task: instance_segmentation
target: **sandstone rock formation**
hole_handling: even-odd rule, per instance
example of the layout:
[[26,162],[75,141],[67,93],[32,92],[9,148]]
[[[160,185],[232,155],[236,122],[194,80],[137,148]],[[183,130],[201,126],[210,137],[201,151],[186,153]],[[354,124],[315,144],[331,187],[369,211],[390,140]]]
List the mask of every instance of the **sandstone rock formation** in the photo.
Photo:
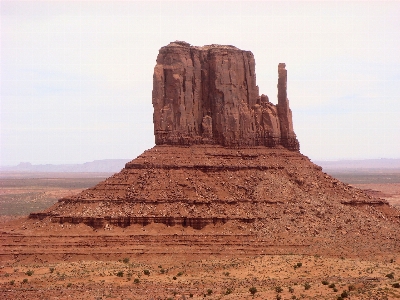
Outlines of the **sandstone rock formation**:
[[286,85],[287,77],[285,64],[279,64],[278,71],[278,105],[273,105],[265,95],[259,96],[258,86],[256,85],[255,62],[253,54],[249,51],[243,51],[233,46],[211,45],[200,47],[195,47],[183,42],[174,42],[161,48],[159,53],[154,71],[153,84],[154,128],[156,145],[168,144],[173,145],[216,144],[224,146],[266,146],[271,147],[282,145],[291,150],[299,150],[299,144],[293,130],[292,117],[286,93]]
[[[316,253],[321,250],[345,253],[371,253],[370,242],[378,238],[386,252],[399,248],[399,211],[389,205],[387,201],[369,196],[364,192],[332,178],[298,151],[299,145],[293,130],[292,118],[286,94],[287,77],[284,63],[278,66],[278,104],[274,106],[264,94],[259,97],[255,79],[253,54],[230,46],[218,46],[192,47],[182,42],[175,42],[161,49],[155,69],[153,95],[155,136],[157,145],[125,165],[123,170],[95,186],[73,196],[61,199],[53,206],[43,212],[30,214],[30,218],[60,223],[85,224],[94,228],[108,230],[110,226],[127,227],[155,225],[196,229],[201,235],[206,226],[222,226],[219,243],[233,245],[230,251],[247,251],[251,248],[252,253],[298,253]],[[205,251],[203,240],[194,235],[181,238],[180,243],[200,246],[198,252]],[[237,241],[242,239],[243,230],[247,236],[253,236],[254,241],[242,247]],[[166,237],[158,237],[156,232],[151,239],[152,243],[164,244]]]

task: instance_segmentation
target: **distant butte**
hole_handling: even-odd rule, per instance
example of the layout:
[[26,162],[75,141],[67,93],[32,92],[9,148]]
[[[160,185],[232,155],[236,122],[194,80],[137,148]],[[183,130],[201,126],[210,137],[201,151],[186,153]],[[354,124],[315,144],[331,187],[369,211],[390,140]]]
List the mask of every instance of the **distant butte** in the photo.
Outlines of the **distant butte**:
[[[272,104],[266,95],[259,95],[255,77],[255,61],[252,53],[232,46],[211,45],[197,48],[184,42],[174,42],[160,49],[154,71],[152,100],[154,108],[154,129],[156,145],[125,165],[120,172],[77,195],[61,199],[46,211],[31,214],[29,218],[49,223],[85,224],[95,229],[109,230],[111,226],[123,227],[140,236],[139,225],[144,227],[151,224],[167,228],[171,227],[183,229],[190,227],[192,234],[182,237],[163,235],[156,232],[149,234],[154,253],[165,253],[164,242],[179,245],[179,251],[190,253],[196,248],[199,253],[220,253],[220,245],[229,245],[229,254],[248,253],[256,254],[279,253],[330,253],[336,255],[375,255],[379,252],[392,253],[399,250],[399,211],[388,204],[386,200],[375,198],[330,176],[299,152],[299,143],[293,130],[292,115],[287,97],[287,72],[283,63],[278,65],[278,104]],[[213,235],[214,230],[218,230],[217,242],[204,245],[198,234]]]
[[278,105],[273,105],[265,95],[259,95],[259,91],[256,81],[254,55],[249,51],[241,50],[233,46],[211,45],[200,47],[191,46],[187,43],[178,41],[161,48],[157,60],[157,64],[154,69],[153,83],[154,131],[157,145],[167,144],[175,145],[214,144],[225,146],[262,146],[273,147],[279,145],[291,150],[299,150],[299,143],[293,130],[292,115],[287,97],[287,73],[284,62],[278,65]]

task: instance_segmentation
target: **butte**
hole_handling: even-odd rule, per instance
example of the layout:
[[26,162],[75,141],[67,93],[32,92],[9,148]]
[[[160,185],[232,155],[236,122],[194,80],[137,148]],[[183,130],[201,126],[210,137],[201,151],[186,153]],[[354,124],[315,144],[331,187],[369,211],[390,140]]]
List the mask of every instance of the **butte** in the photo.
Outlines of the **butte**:
[[[71,239],[70,244],[78,258],[84,256],[89,242],[92,254],[100,257],[106,253],[107,245],[120,246],[121,252],[128,254],[164,253],[234,255],[295,253],[300,254],[325,254],[341,256],[388,256],[399,249],[399,211],[382,199],[372,197],[360,190],[343,183],[325,173],[307,157],[300,153],[300,147],[293,128],[292,115],[287,96],[287,73],[285,63],[278,64],[278,97],[276,105],[270,102],[267,96],[259,93],[256,81],[254,55],[249,51],[243,51],[233,46],[211,45],[196,47],[184,42],[176,41],[160,49],[154,70],[152,98],[155,146],[128,163],[121,171],[95,186],[74,196],[61,199],[46,211],[30,214],[28,222],[34,230],[40,230],[40,224],[88,225],[94,235],[119,229],[119,238],[104,236],[101,241],[86,233],[84,241]],[[40,256],[40,251],[57,253],[57,249],[39,244],[35,256]]]

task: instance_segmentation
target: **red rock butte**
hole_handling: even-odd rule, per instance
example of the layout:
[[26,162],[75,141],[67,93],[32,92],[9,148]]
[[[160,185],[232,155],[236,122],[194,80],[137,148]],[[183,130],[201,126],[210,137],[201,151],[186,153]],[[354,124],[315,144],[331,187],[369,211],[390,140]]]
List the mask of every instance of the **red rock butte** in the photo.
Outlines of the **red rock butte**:
[[[137,240],[130,238],[128,244],[150,243],[152,253],[166,253],[163,244],[168,241],[178,247],[181,252],[221,253],[220,247],[229,247],[229,254],[248,253],[331,253],[345,255],[373,255],[398,251],[399,239],[399,211],[385,200],[373,197],[328,175],[299,152],[299,144],[293,130],[292,115],[286,93],[287,75],[284,63],[278,65],[278,105],[272,104],[265,95],[259,95],[255,79],[255,61],[252,53],[232,46],[213,45],[196,48],[184,42],[174,42],[160,49],[154,72],[153,83],[154,129],[156,145],[127,164],[123,170],[95,186],[76,195],[62,199],[45,211],[31,214],[29,219],[38,219],[48,223],[86,224],[96,229],[109,229],[112,225],[132,231]],[[190,228],[192,233],[181,236],[156,233],[143,237],[137,231],[151,224],[168,228]],[[212,236],[205,248],[205,240],[197,237],[204,234]]]
[[299,144],[293,130],[292,115],[287,97],[287,73],[284,62],[278,65],[278,105],[273,105],[265,95],[259,95],[259,90],[256,84],[255,63],[253,54],[249,51],[243,51],[233,46],[211,45],[200,47],[191,46],[185,42],[174,42],[161,48],[159,53],[154,71],[153,81],[154,131],[157,145],[167,144],[172,145],[214,144],[225,146],[262,146],[273,147],[279,145],[291,150],[299,150]]

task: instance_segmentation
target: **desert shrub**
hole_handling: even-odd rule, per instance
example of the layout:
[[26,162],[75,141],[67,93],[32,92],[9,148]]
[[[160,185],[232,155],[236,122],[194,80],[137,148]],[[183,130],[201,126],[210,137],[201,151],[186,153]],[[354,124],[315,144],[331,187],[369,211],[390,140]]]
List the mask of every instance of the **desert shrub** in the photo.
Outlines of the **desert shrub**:
[[290,293],[294,293],[294,291],[293,287],[289,287],[288,290]]
[[15,281],[13,280],[9,282],[10,285],[14,285]]
[[150,271],[146,269],[146,270],[143,271],[144,274],[148,276],[150,275]]
[[297,265],[297,267],[302,267],[302,263],[300,262],[298,262]]
[[321,284],[325,285],[329,285],[329,282],[325,280],[321,282],[323,283]]
[[347,291],[345,290],[341,293],[341,297],[343,298],[347,298],[349,295]]
[[208,289],[207,292],[208,295],[210,295],[214,292],[210,289]]
[[392,272],[392,273],[387,274],[384,276],[390,279],[394,279],[394,273]]
[[225,276],[229,276],[231,274],[229,272],[225,272],[223,273]]
[[232,289],[228,288],[225,293],[225,295],[228,295],[232,293]]
[[34,273],[34,271],[30,270],[28,270],[25,274],[29,276],[32,276]]
[[249,287],[249,291],[253,296],[256,292],[257,294],[257,289],[255,287],[251,287],[250,289]]
[[278,286],[276,288],[275,286],[275,290],[277,293],[281,293],[283,291],[282,287]]
[[338,295],[337,300],[343,300],[343,299],[340,295],[339,297]]
[[281,300],[282,298],[280,294],[277,294],[275,299],[277,300]]
[[4,274],[5,277],[9,277],[11,275],[7,273]]
[[349,285],[348,288],[349,291],[354,291],[356,289],[354,285]]
[[164,269],[160,269],[160,273],[163,274],[165,273],[165,270]]
[[395,288],[400,288],[400,283],[395,283],[391,286]]
[[335,284],[333,283],[331,283],[331,285],[330,283],[328,287],[331,288],[335,288]]
[[56,268],[53,267],[49,268],[50,273],[53,273],[55,269]]
[[127,258],[124,258],[123,261],[123,263],[127,263],[125,264],[129,263],[129,260],[131,259]]
[[333,292],[338,292],[338,289],[337,288],[333,288]]
[[173,280],[176,280],[178,278],[175,276],[173,276]]
[[118,271],[120,272],[117,272],[116,276],[121,277],[123,277],[124,272],[122,271]]
[[312,286],[308,283],[305,283],[304,286],[305,290],[309,290],[311,287]]
[[297,298],[294,294],[291,298],[291,299],[296,300]]
[[134,281],[135,284],[137,284],[141,281],[137,278],[135,278]]
[[23,283],[28,283],[28,279],[24,278],[26,279],[23,279]]
[[67,287],[71,287],[72,285],[72,283],[68,283],[67,286]]
[[183,275],[183,272],[179,272],[177,275],[178,277]]

